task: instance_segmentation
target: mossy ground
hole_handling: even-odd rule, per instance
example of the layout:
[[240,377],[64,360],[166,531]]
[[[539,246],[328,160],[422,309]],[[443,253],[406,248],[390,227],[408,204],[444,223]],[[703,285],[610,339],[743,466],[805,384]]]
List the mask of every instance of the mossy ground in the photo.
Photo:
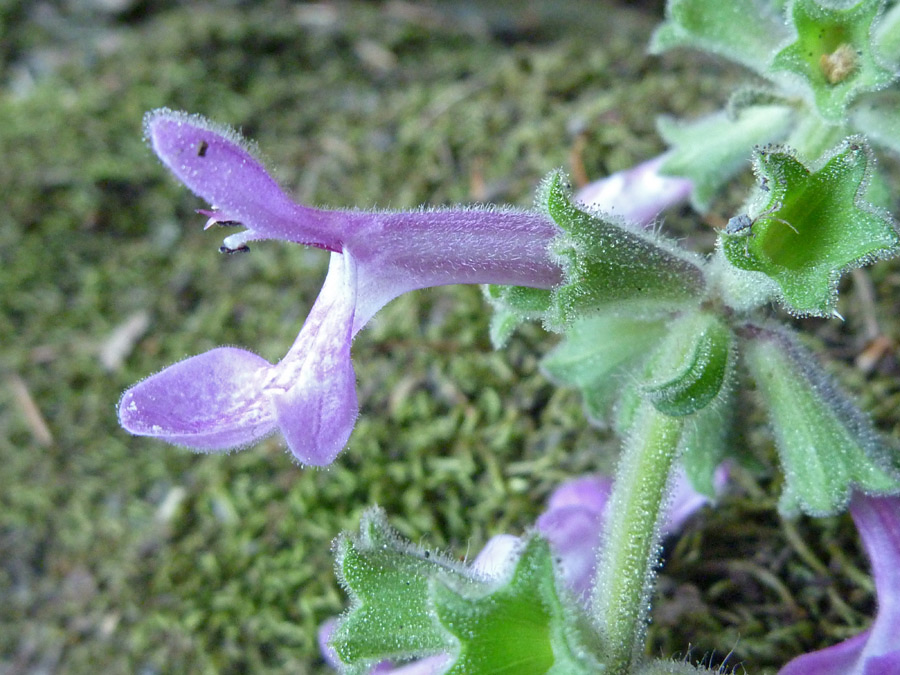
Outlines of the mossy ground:
[[[617,441],[585,426],[575,393],[555,390],[537,373],[537,361],[555,339],[527,326],[504,352],[492,352],[487,337],[488,312],[476,287],[439,289],[407,295],[388,306],[353,345],[363,412],[349,447],[328,471],[300,470],[276,437],[238,455],[204,456],[125,434],[116,425],[115,404],[123,388],[172,362],[220,344],[244,345],[275,361],[287,350],[317,292],[327,260],[323,253],[275,243],[260,244],[247,256],[221,257],[217,232],[201,233],[200,202],[168,176],[141,141],[141,114],[160,105],[195,112],[238,127],[255,140],[282,183],[303,202],[340,206],[406,207],[486,200],[527,205],[542,176],[578,156],[591,178],[624,168],[662,150],[653,122],[657,113],[698,114],[722,104],[736,73],[689,53],[650,59],[643,50],[661,7],[578,3],[454,8],[407,3],[302,5],[275,2],[192,5],[121,3],[3,3],[0,106],[0,288],[3,386],[0,395],[0,671],[88,673],[324,672],[315,639],[317,626],[344,606],[332,572],[329,543],[340,530],[355,527],[365,506],[380,503],[406,536],[471,557],[494,532],[520,532],[535,520],[552,488],[567,476],[612,467]],[[778,486],[770,467],[736,473],[735,493],[695,520],[669,548],[651,633],[653,654],[680,654],[743,665],[751,672],[771,672],[792,655],[855,634],[872,613],[871,587],[849,518],[783,524],[774,513]],[[883,373],[868,381],[848,366],[860,346],[858,313],[848,307],[848,323],[825,328],[810,322],[837,358],[840,371],[888,433],[899,436],[897,360],[882,359]],[[885,334],[898,335],[900,272],[890,262],[873,270]],[[99,356],[114,329],[138,315],[149,323],[120,364],[104,369]],[[667,220],[705,247],[711,230],[685,211]],[[767,435],[751,439],[765,467],[773,455]],[[40,415],[26,413],[29,396]]]

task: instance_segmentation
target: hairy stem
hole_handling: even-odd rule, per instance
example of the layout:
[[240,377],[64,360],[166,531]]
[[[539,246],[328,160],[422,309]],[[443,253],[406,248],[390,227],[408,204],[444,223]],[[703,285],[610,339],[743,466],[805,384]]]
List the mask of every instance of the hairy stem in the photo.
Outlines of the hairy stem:
[[592,600],[593,609],[600,626],[610,673],[624,674],[629,672],[636,659],[643,652],[650,595],[659,554],[660,520],[666,503],[667,487],[683,426],[683,419],[659,413],[650,403],[643,402],[624,448],[608,508],[605,541],[598,559],[598,572]]

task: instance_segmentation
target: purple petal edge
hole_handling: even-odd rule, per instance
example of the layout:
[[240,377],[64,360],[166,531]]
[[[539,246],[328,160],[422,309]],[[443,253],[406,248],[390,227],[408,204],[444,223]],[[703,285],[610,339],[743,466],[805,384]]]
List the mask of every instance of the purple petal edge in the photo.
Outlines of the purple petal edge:
[[850,511],[870,560],[876,590],[877,612],[871,627],[858,635],[833,646],[797,657],[791,661],[780,671],[778,675],[900,675],[900,497],[894,496],[885,497],[871,496],[856,492],[850,501]]
[[837,645],[811,653],[802,655],[792,660],[779,671],[779,675],[851,675],[868,638],[868,630]]
[[275,422],[270,405],[261,392],[261,384],[272,366],[264,359],[246,350],[223,347],[181,361],[131,387],[122,395],[118,407],[119,421],[122,427],[134,435],[151,436],[199,450],[225,450],[245,446],[258,441],[273,431]]

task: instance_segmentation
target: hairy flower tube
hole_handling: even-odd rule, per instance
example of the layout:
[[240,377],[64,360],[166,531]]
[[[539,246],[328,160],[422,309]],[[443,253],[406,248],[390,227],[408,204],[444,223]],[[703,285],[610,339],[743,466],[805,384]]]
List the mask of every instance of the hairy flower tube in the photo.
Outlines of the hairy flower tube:
[[883,675],[900,672],[900,497],[873,497],[857,492],[850,501],[850,510],[871,563],[876,593],[877,614],[871,627],[859,635],[831,647],[795,658],[780,671],[779,675]]
[[207,225],[242,225],[245,229],[224,239],[223,251],[241,250],[254,240],[277,239],[320,248],[332,252],[328,272],[321,292],[290,351],[275,365],[244,349],[221,347],[181,361],[125,391],[118,406],[120,425],[135,435],[151,436],[202,451],[218,451],[250,445],[279,428],[294,456],[303,464],[328,465],[350,437],[358,409],[350,347],[353,338],[382,306],[407,291],[448,284],[506,284],[549,289],[561,281],[561,272],[546,251],[559,229],[548,216],[542,212],[490,207],[422,209],[405,212],[320,210],[296,203],[288,197],[236,133],[196,116],[162,109],[145,116],[145,134],[151,146],[167,168],[192,191],[212,205]]

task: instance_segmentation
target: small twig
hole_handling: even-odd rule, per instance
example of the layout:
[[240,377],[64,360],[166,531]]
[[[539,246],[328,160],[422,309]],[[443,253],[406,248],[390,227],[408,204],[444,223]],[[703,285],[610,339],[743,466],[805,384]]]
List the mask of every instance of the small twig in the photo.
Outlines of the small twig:
[[583,153],[586,146],[586,135],[583,133],[578,133],[575,138],[569,154],[569,162],[571,167],[572,179],[576,187],[580,189],[587,185],[590,181],[583,160]]
[[150,325],[150,314],[145,310],[141,310],[132,314],[123,322],[119,324],[101,344],[98,353],[101,364],[107,372],[113,372],[119,369],[138,341]]
[[54,440],[49,428],[40,410],[32,397],[25,381],[14,373],[8,378],[7,382],[31,432],[38,444],[45,447],[52,445]]

